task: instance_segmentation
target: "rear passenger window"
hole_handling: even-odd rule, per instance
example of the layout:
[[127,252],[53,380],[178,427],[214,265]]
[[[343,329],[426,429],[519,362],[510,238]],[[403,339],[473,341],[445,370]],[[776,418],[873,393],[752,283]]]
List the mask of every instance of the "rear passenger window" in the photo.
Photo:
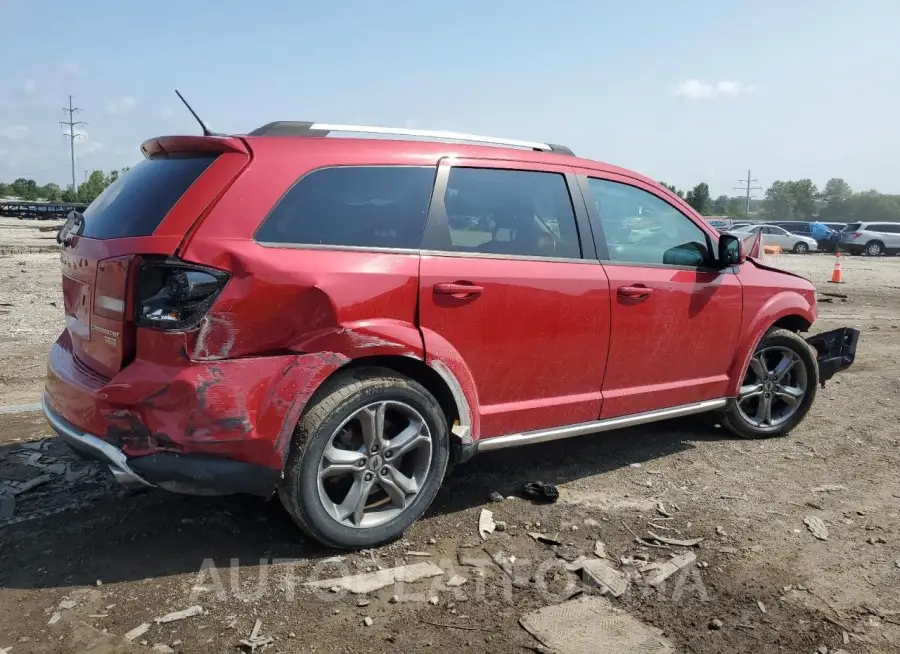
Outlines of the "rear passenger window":
[[321,169],[305,175],[284,195],[257,231],[256,240],[263,243],[415,249],[419,247],[434,183],[436,167],[389,167],[346,166]]
[[461,252],[556,258],[581,258],[581,253],[574,213],[565,177],[561,174],[517,170],[453,167],[450,172],[444,199],[449,229],[444,242],[437,245],[437,249]]
[[705,232],[690,219],[674,207],[651,193],[629,185],[589,177],[588,183],[600,220],[608,251],[608,261],[615,262],[654,265],[668,265],[692,267],[701,267],[709,261],[709,239]]

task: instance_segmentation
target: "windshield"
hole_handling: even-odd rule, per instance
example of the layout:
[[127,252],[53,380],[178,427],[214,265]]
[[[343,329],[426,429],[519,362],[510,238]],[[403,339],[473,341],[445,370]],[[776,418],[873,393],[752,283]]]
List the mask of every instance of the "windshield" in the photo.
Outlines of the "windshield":
[[861,226],[861,223],[850,223],[845,226],[842,231],[845,232],[854,232],[859,230]]

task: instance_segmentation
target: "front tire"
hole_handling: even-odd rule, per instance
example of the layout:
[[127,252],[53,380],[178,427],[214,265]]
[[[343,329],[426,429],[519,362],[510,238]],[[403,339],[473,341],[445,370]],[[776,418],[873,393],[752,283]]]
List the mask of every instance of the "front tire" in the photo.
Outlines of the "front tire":
[[871,256],[878,256],[884,253],[884,248],[883,244],[877,241],[873,241],[866,245],[865,250],[866,255]]
[[809,252],[809,247],[806,243],[802,242],[797,242],[793,248],[793,252],[797,254],[805,254]]
[[437,401],[422,385],[389,370],[372,368],[348,371],[330,383],[326,393],[308,408],[297,425],[279,493],[279,497],[296,524],[311,537],[328,546],[343,549],[369,548],[395,540],[428,509],[439,489],[448,464],[450,448],[447,421]]
[[757,345],[737,397],[728,400],[722,419],[722,425],[737,436],[744,438],[765,438],[782,436],[788,433],[802,421],[810,409],[816,394],[818,383],[818,365],[811,348],[798,334],[785,329],[773,328],[766,333]]

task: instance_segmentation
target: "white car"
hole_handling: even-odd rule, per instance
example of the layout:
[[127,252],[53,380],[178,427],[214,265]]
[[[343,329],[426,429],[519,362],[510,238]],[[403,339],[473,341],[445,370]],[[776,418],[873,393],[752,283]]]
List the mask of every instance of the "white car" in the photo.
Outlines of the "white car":
[[794,234],[780,227],[772,225],[752,225],[728,232],[740,238],[744,238],[762,231],[762,245],[780,246],[783,250],[800,254],[804,254],[811,251],[816,251],[818,247],[817,241],[810,237]]

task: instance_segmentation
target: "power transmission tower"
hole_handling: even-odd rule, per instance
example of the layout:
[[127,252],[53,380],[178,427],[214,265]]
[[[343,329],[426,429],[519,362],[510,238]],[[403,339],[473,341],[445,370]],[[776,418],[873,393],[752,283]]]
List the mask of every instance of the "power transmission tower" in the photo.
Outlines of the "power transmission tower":
[[749,215],[750,211],[751,191],[756,190],[762,190],[762,187],[752,187],[750,183],[759,181],[756,179],[751,179],[751,171],[748,169],[747,180],[737,180],[744,184],[740,187],[734,187],[735,190],[741,190],[746,192],[746,211]]
[[80,121],[74,121],[74,117],[76,113],[83,110],[72,106],[72,96],[69,94],[69,108],[63,107],[62,110],[68,113],[68,121],[60,121],[60,125],[68,128],[68,133],[63,133],[70,141],[71,172],[72,180],[72,190],[73,194],[77,193],[74,144],[76,139],[84,135],[76,133],[75,128],[79,126],[87,125],[88,123]]

